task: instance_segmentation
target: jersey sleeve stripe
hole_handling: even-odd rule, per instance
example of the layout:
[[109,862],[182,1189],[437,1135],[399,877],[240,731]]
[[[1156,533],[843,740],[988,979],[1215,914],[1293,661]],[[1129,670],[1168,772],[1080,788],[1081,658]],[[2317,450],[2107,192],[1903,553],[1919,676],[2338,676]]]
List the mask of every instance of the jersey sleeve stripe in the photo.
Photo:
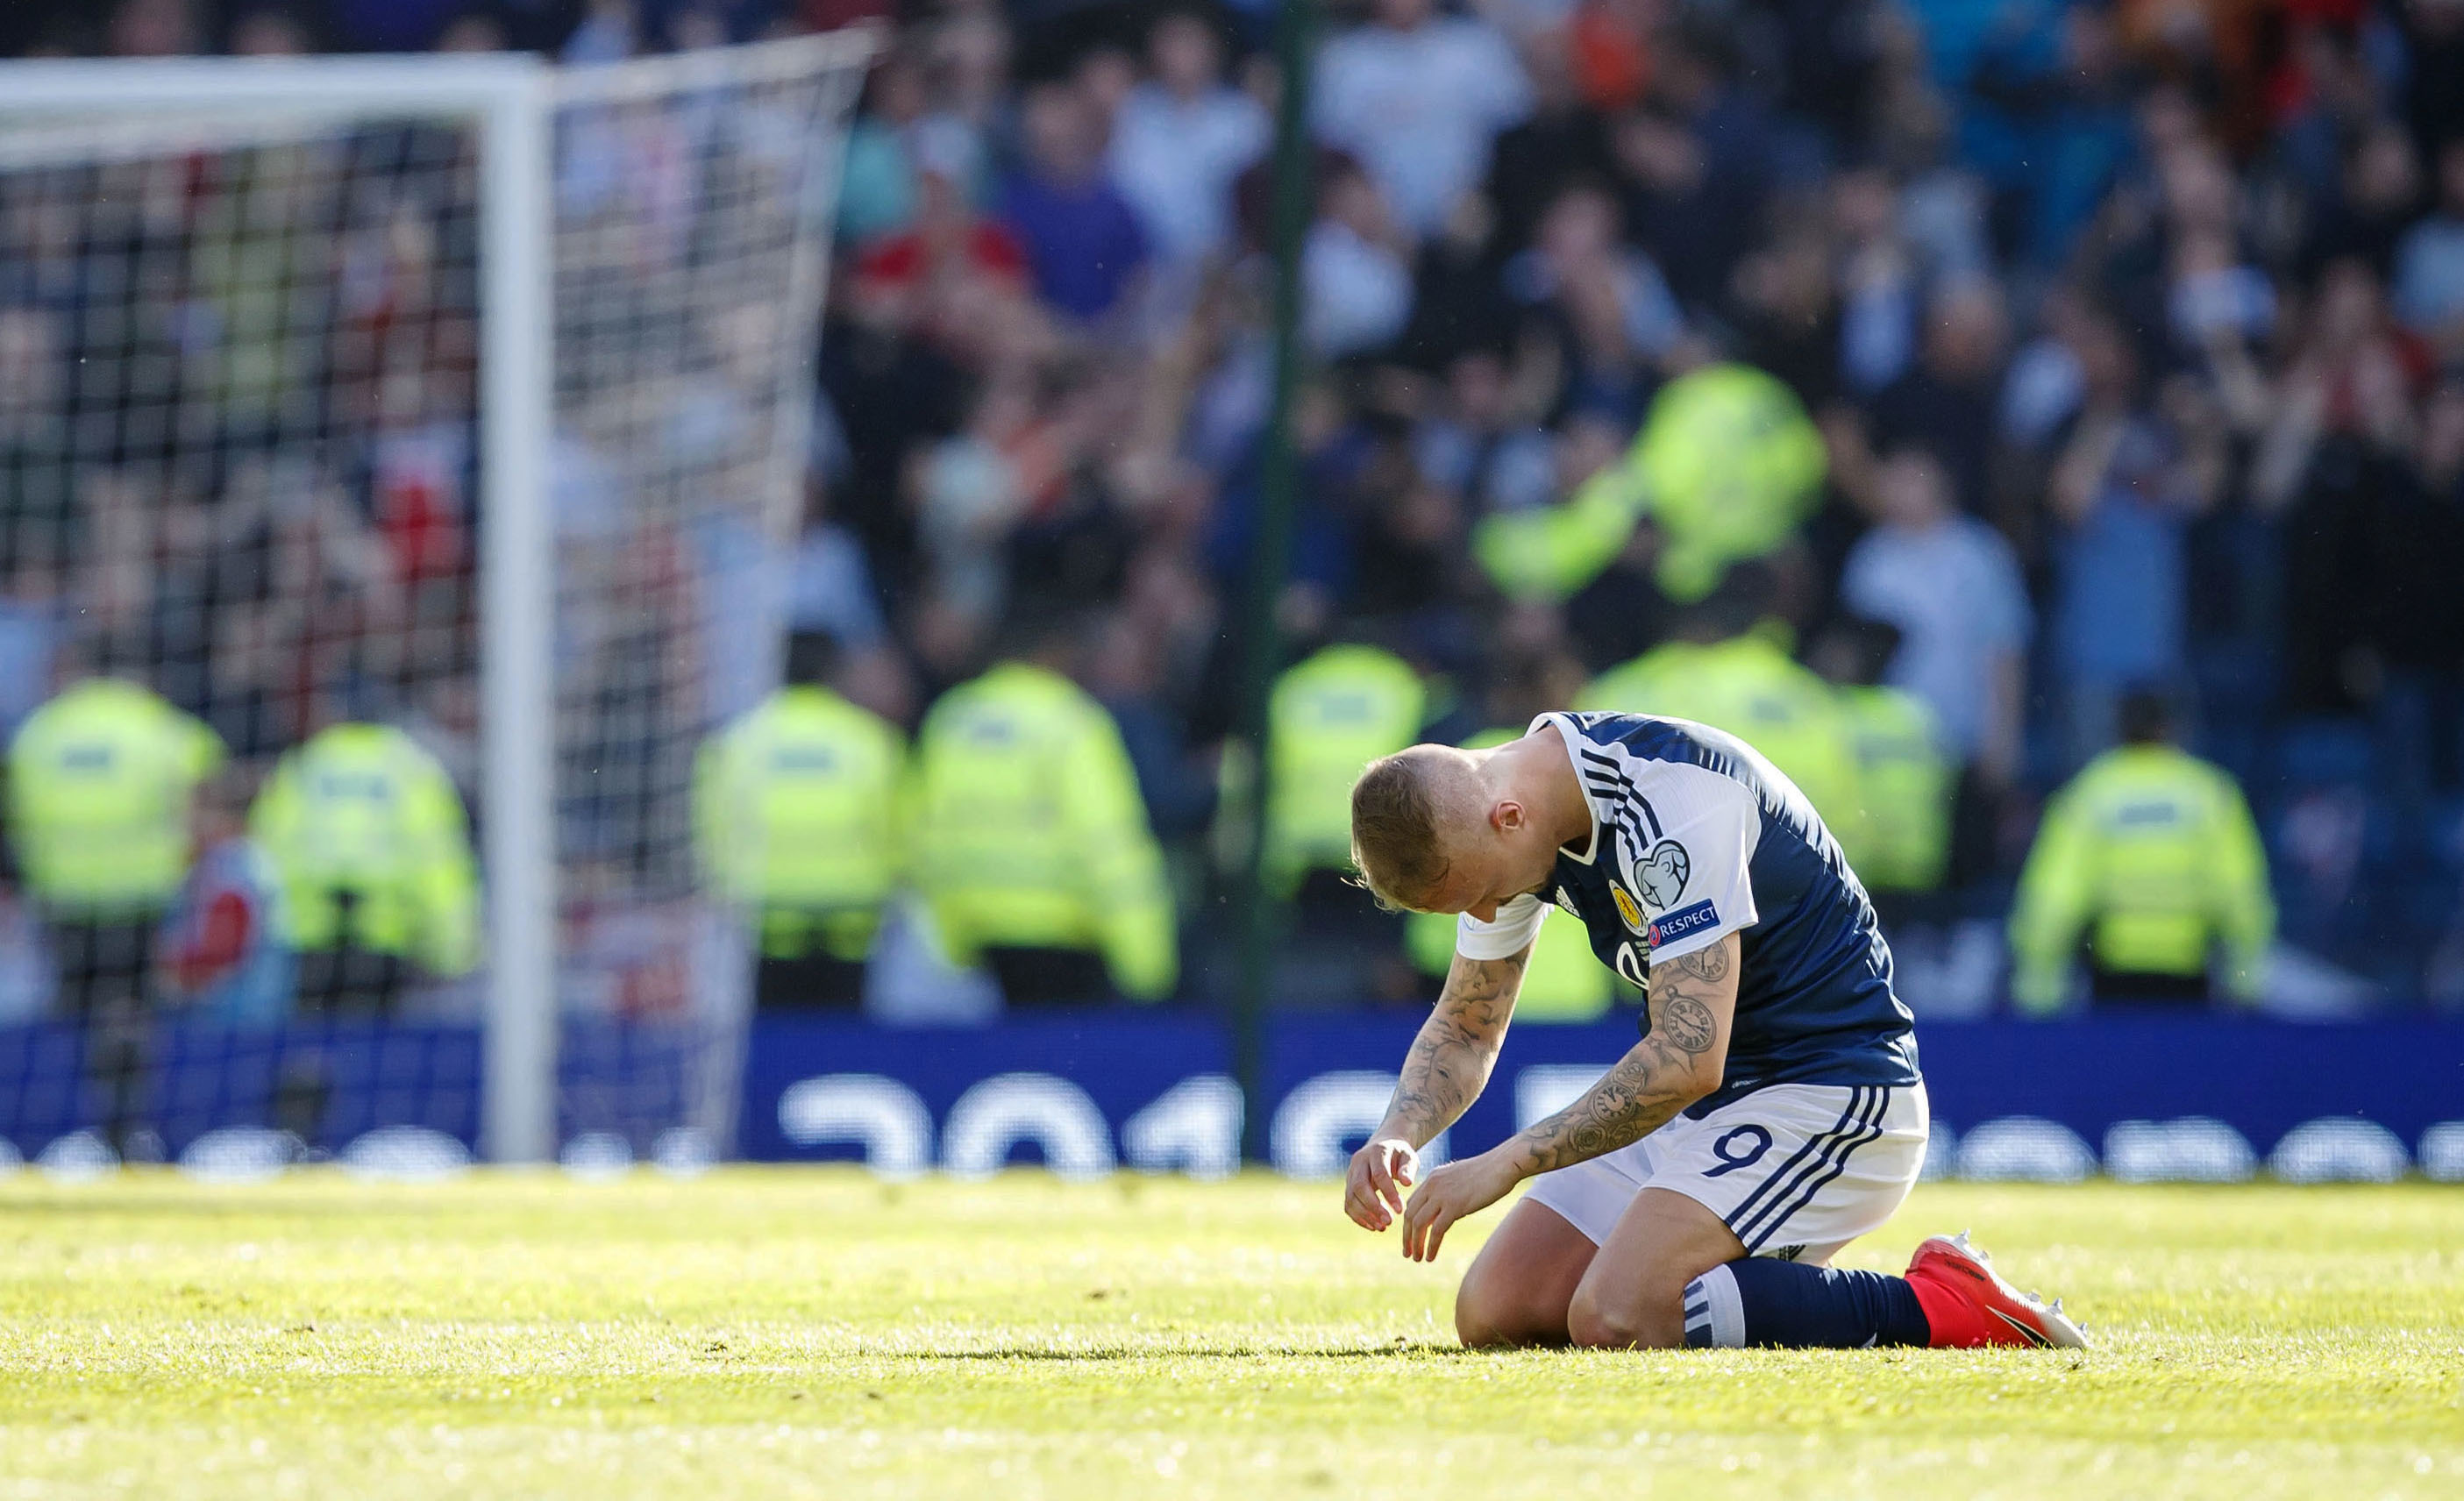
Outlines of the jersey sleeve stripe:
[[1628,775],[1620,769],[1605,774],[1587,771],[1585,775],[1594,786],[1602,793],[1618,799],[1621,807],[1628,802],[1639,806],[1651,830],[1651,836],[1654,841],[1664,836],[1661,824],[1650,803]]

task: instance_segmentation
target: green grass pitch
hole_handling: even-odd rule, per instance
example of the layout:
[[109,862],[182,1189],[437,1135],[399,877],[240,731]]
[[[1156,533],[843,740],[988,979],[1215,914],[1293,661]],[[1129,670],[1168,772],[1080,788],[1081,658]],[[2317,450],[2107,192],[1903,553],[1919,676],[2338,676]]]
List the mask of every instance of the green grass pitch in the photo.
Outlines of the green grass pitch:
[[0,1183],[0,1498],[33,1497],[1146,1497],[1989,1496],[2464,1497],[2464,1191],[2426,1185],[2346,1189],[1924,1186],[1888,1232],[1853,1247],[1845,1261],[1895,1269],[1922,1233],[1970,1225],[2018,1282],[2065,1293],[2099,1341],[2093,1353],[1462,1353],[1450,1338],[1449,1296],[1485,1215],[1429,1269],[1340,1219],[1337,1188],[1256,1178],[1211,1185],[1131,1179],[1069,1187],[1038,1173],[886,1187],[844,1169],[736,1169],[688,1183],[488,1173],[438,1187],[366,1186],[320,1172],[253,1189],[196,1186],[158,1171],[76,1187],[23,1175]]

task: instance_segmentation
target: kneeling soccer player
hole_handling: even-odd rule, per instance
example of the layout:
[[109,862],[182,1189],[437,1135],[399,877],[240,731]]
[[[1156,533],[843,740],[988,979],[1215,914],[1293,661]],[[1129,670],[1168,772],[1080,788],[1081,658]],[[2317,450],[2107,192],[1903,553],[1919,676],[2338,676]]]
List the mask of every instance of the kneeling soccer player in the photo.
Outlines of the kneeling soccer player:
[[[2058,1310],[2007,1285],[1963,1236],[1925,1241],[1903,1277],[1827,1267],[1837,1250],[1889,1219],[1920,1175],[1929,1122],[1908,1011],[1892,991],[1893,963],[1866,894],[1802,793],[1745,741],[1696,723],[1642,716],[1550,713],[1521,739],[1484,753],[1423,744],[1372,763],[1353,790],[1354,858],[1373,891],[1391,904],[1461,916],[1455,958],[1441,999],[1409,1052],[1386,1121],[1350,1164],[1345,1208],[1364,1227],[1382,1231],[1400,1214],[1406,1256],[1434,1260],[1449,1226],[1538,1177],[1464,1274],[1455,1316],[1464,1343],[1642,1346],[2084,1345],[2082,1332]],[[1416,1154],[1480,1094],[1507,1032],[1527,955],[1551,900],[1585,924],[1595,953],[1649,994],[1642,1040],[1577,1101],[1488,1152],[1419,1174]]]

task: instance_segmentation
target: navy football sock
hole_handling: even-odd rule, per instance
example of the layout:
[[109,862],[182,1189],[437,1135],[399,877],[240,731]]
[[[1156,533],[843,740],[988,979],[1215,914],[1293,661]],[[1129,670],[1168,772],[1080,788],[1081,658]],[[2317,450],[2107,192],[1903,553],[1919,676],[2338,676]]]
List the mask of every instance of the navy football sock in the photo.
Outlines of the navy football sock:
[[1716,1267],[1688,1284],[1684,1293],[1685,1342],[1690,1346],[1834,1348],[1929,1344],[1930,1327],[1914,1291],[1905,1278],[1870,1271],[1816,1268],[1774,1259],[1749,1257]]

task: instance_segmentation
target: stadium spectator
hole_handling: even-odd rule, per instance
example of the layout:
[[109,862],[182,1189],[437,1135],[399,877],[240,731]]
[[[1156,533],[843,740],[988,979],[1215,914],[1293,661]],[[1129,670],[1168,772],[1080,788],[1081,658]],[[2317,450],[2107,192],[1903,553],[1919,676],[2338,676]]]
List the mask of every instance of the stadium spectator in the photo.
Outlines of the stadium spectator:
[[791,631],[823,634],[852,649],[869,651],[882,647],[889,637],[865,547],[852,532],[830,519],[824,505],[814,506],[790,565],[788,625]]
[[245,768],[231,765],[200,786],[192,813],[193,861],[156,942],[154,982],[163,1004],[233,1026],[260,1027],[277,1024],[292,1014],[296,997],[297,957],[279,872],[248,828],[250,780]]
[[1435,233],[1461,197],[1483,181],[1497,132],[1520,121],[1530,109],[1530,89],[1510,44],[1484,19],[1437,14],[1434,0],[1377,0],[1371,23],[1326,41],[1317,59],[1311,96],[1318,138],[1360,160],[1405,232],[1419,238]]
[[1857,613],[1894,626],[1901,634],[1887,680],[1924,700],[1955,764],[1975,766],[1996,786],[2008,783],[2018,767],[2024,697],[2024,655],[2031,632],[2030,610],[2019,570],[2008,542],[1992,528],[1958,511],[1947,467],[1926,448],[1910,445],[1888,453],[1876,474],[1878,523],[1851,549],[1840,584],[1840,602]]
[[1971,515],[1991,515],[1994,475],[1993,413],[2000,395],[2007,333],[2001,298],[1989,282],[1971,280],[1942,286],[1932,298],[1915,364],[1875,393],[1871,406],[1874,443],[1882,452],[1912,445],[1929,451],[1945,469],[1955,507]]
[[[1369,762],[1417,742],[1429,717],[1427,689],[1416,668],[1391,651],[1358,641],[1337,641],[1311,653],[1284,672],[1273,686],[1268,712],[1265,876],[1277,895],[1295,903],[1289,931],[1278,944],[1277,990],[1287,1005],[1346,1005],[1372,1000],[1399,1000],[1417,987],[1399,963],[1403,923],[1351,881],[1350,795],[1353,783]],[[1246,765],[1226,763],[1225,849],[1244,838],[1253,791]]]
[[1539,424],[1534,392],[1516,384],[1505,350],[1493,344],[1467,348],[1448,362],[1442,393],[1434,397],[1417,422],[1413,439],[1413,461],[1422,477],[1463,498],[1475,516],[1500,510],[1520,510],[1546,503],[1556,490],[1556,460],[1551,433]]
[[2402,811],[2427,809],[2435,794],[2464,780],[2464,617],[2449,592],[2449,583],[2464,575],[2464,379],[2450,375],[2425,402],[2413,460],[2391,476],[2373,511],[2361,518],[2362,541],[2354,556],[2376,586],[2363,595],[2369,605],[2369,643],[2360,658],[2365,675],[2374,670],[2380,679],[2370,709],[2382,732],[2387,787]]
[[901,336],[919,335],[957,358],[969,359],[978,349],[976,320],[998,312],[1028,289],[1032,276],[1027,251],[1012,225],[978,213],[962,181],[962,167],[934,148],[925,151],[919,165],[917,209],[908,228],[874,241],[860,254],[848,301],[851,314]]
[[1543,211],[1530,248],[1507,262],[1503,275],[1508,298],[1527,312],[1524,339],[1543,341],[1555,351],[1555,381],[1562,408],[1605,417],[1625,430],[1639,423],[1648,397],[1661,380],[1699,361],[1700,349],[1687,346],[1685,319],[1659,268],[1648,255],[1624,244],[1617,203],[1603,187],[1578,182],[1561,191]]
[[2096,759],[2051,801],[2022,874],[2009,925],[2014,959],[2013,1000],[2027,1014],[2051,1015],[2070,1000],[2073,960],[2084,943],[2096,1005],[2202,1004],[2212,995],[2246,1004],[2257,1001],[2264,982],[2264,959],[2275,933],[2276,908],[2268,888],[2266,857],[2240,789],[2228,774],[2174,747],[2168,705],[2158,693],[2134,689],[2120,704],[2123,743]]
[[1204,264],[1226,250],[1232,238],[1231,191],[1236,179],[1265,155],[1272,125],[1259,101],[1223,81],[1223,46],[1213,24],[1199,11],[1175,9],[1155,19],[1146,38],[1151,77],[1132,90],[1113,121],[1110,158],[1112,179],[1137,214],[1157,264],[1179,304],[1195,294],[1194,277]]
[[[1837,404],[1842,379],[1840,311],[1829,260],[1831,245],[1819,231],[1802,226],[1782,232],[1775,242],[1749,254],[1734,270],[1731,287],[1739,355],[1743,362],[1780,378],[1809,410],[1824,413],[1837,463],[1852,458],[1864,440],[1849,443],[1840,419],[1854,417],[1854,408]],[[1849,473],[1838,476],[1844,489],[1852,482]]]
[[320,1014],[390,1016],[413,982],[467,974],[480,959],[479,892],[462,797],[435,759],[400,729],[374,723],[339,721],[320,730],[279,762],[250,810],[249,830],[278,871],[299,957],[299,1008]]
[[850,125],[841,183],[836,232],[843,242],[859,245],[908,229],[917,213],[919,193],[918,125],[928,102],[922,65],[910,48],[899,48],[887,55],[871,72],[857,117]]
[[61,605],[80,539],[76,486],[66,462],[70,441],[64,396],[68,385],[59,319],[34,306],[0,306],[0,729],[11,734],[53,689],[53,659],[63,631]]
[[2403,8],[2404,33],[2410,66],[2404,80],[2401,113],[2425,149],[2464,134],[2464,10],[2448,0],[2427,0]]
[[2314,205],[2308,237],[2301,250],[2299,264],[2313,276],[2334,261],[2359,259],[2382,279],[2389,274],[2402,230],[2417,211],[2421,184],[2418,155],[2410,136],[2392,121],[2379,120],[2365,125],[2357,141],[2345,149],[2343,166],[2332,192]]
[[1320,649],[1283,673],[1271,693],[1267,750],[1269,796],[1265,864],[1275,883],[1290,895],[1311,877],[1343,877],[1350,872],[1349,792],[1360,765],[1416,742],[1426,717],[1426,691],[1417,671],[1392,652],[1364,643],[1336,643]]
[[2464,353],[2464,137],[2443,143],[2437,157],[2437,210],[2407,230],[2398,244],[2393,280],[2393,303],[2405,325],[2451,359]]
[[143,685],[124,660],[106,654],[90,660],[63,659],[68,685],[26,720],[9,743],[9,830],[24,888],[38,909],[56,968],[55,1004],[63,1015],[87,1028],[86,1071],[105,1101],[104,1129],[115,1150],[128,1156],[141,1129],[156,932],[180,888],[188,864],[190,813],[199,786],[223,763],[226,750],[210,730]]
[[318,51],[308,19],[297,11],[282,5],[259,5],[242,9],[229,24],[228,50],[236,56],[306,56]]
[[1569,179],[1607,179],[1613,171],[1608,114],[1590,99],[1580,9],[1562,48],[1543,38],[1521,49],[1532,99],[1529,115],[1496,134],[1480,199],[1491,222],[1489,229],[1507,250],[1522,248],[1551,196]]
[[914,128],[920,151],[926,158],[943,164],[961,191],[972,199],[990,189],[995,169],[994,141],[1005,128],[1010,103],[1012,38],[1007,24],[988,8],[958,8],[922,28],[930,107]]
[[2116,35],[2116,17],[2106,7],[2081,5],[2011,14],[1979,56],[1968,87],[1977,107],[1981,157],[1998,187],[2011,197],[2021,257],[2039,267],[2060,261],[2088,223],[2110,178],[2127,163],[2133,147],[2133,72]]
[[111,11],[106,33],[106,51],[115,57],[152,58],[176,56],[199,52],[203,39],[195,6],[188,0],[125,0]]
[[1381,349],[1402,330],[1411,312],[1413,288],[1408,237],[1399,232],[1375,184],[1358,165],[1340,155],[1321,164],[1316,215],[1304,246],[1306,326],[1310,346],[1324,359],[1334,360]]
[[1892,938],[1923,910],[1950,873],[1952,806],[1957,765],[1945,752],[1938,719],[1924,698],[1883,681],[1886,670],[1901,649],[1901,632],[1885,621],[1850,619],[1837,623],[1812,649],[1811,661],[1837,692],[1854,744],[1863,816],[1856,832],[1863,844],[1851,857]]
[[2050,612],[2052,657],[2066,710],[2069,760],[2076,763],[2113,740],[2119,697],[2130,684],[2176,682],[2186,666],[2186,539],[2190,520],[2212,501],[2211,475],[2185,448],[2182,434],[2150,407],[2144,392],[2139,360],[2118,329],[2107,323],[2091,334],[2080,405],[2047,479],[2046,501],[2057,579]]
[[1714,304],[1724,296],[1736,264],[1761,234],[1777,165],[1768,109],[1736,77],[1737,39],[1710,28],[1692,28],[1681,23],[1665,27],[1655,42],[1652,93],[1644,107],[1613,116],[1611,145],[1626,202],[1626,214],[1643,248],[1665,273],[1676,295],[1688,306]]
[[[1087,686],[1114,720],[1133,767],[1149,821],[1159,841],[1169,844],[1198,835],[1208,828],[1219,803],[1214,765],[1188,747],[1170,677],[1176,646],[1174,629],[1139,618],[1146,612],[1133,607],[1115,611],[1102,623],[1089,666]],[[1150,559],[1141,565],[1152,568],[1158,561]]]
[[1020,109],[1023,162],[1004,181],[998,198],[1001,215],[1016,231],[1024,246],[1038,293],[1052,307],[1083,323],[1094,324],[1124,305],[1151,254],[1146,231],[1106,173],[1106,126],[1095,99],[1075,80],[1039,83],[1028,90]]
[[717,895],[743,916],[755,935],[755,1004],[767,1009],[852,1008],[863,1002],[865,962],[908,860],[904,812],[907,746],[897,729],[832,691],[836,648],[826,637],[803,633],[791,640],[786,685],[703,747],[695,780],[695,833],[703,867]]
[[2376,276],[2358,259],[2332,265],[2322,276],[2301,345],[2283,377],[2252,480],[2254,501],[2284,512],[2286,695],[2296,707],[2332,712],[2349,706],[2345,661],[2376,585],[2338,563],[2334,540],[2349,534],[2343,519],[2364,504],[2358,493],[2403,464],[2417,428],[2412,387],[2421,371],[2421,351],[2389,323]]
[[1900,232],[1897,195],[1885,171],[1870,167],[1843,174],[1831,185],[1831,210],[1838,245],[1842,374],[1852,388],[1867,399],[1896,383],[1913,363],[1919,319],[1920,269]]
[[1011,657],[944,695],[928,714],[917,739],[916,885],[953,959],[990,970],[1013,1008],[1080,1004],[1118,997],[1148,1003],[1167,998],[1178,979],[1177,938],[1173,900],[1127,753],[1111,717],[1066,673],[1080,662],[1082,622],[1048,611],[1018,618],[1001,635]]

